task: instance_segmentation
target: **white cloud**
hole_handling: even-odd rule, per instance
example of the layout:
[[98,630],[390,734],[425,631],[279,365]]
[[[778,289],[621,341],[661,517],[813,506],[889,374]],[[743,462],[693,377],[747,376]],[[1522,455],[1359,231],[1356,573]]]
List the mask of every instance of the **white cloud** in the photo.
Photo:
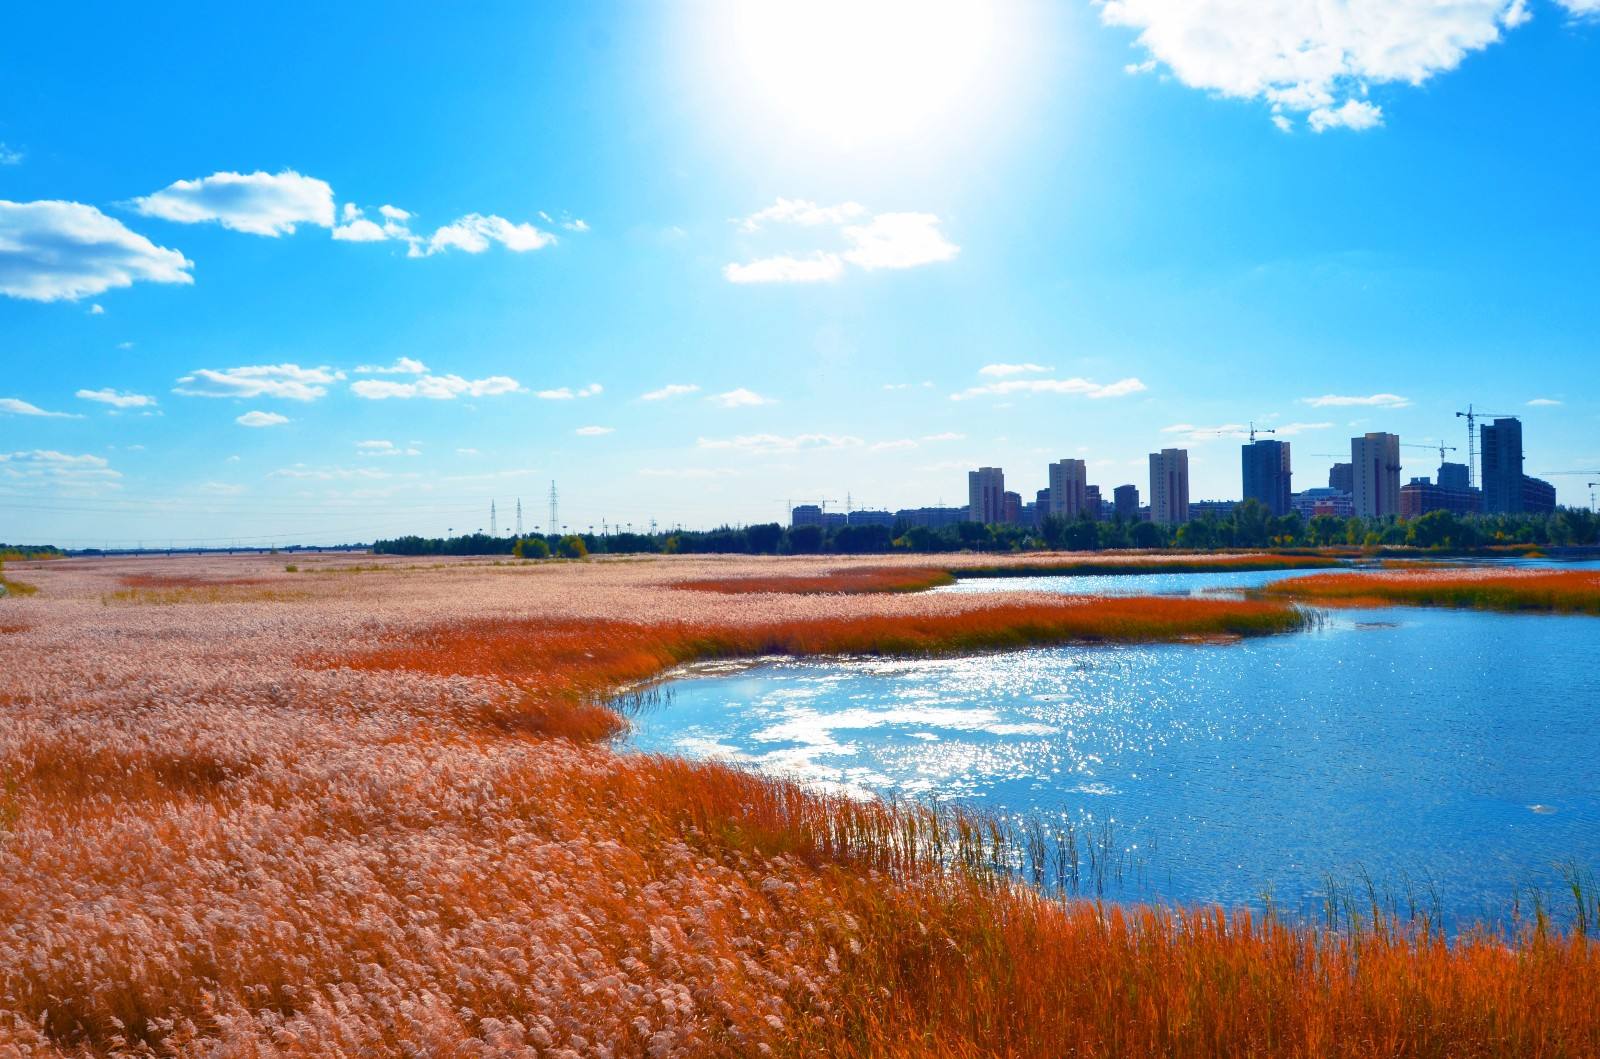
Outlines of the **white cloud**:
[[105,486],[116,488],[115,481],[123,476],[112,468],[106,459],[91,454],[71,455],[52,450],[30,450],[0,454],[0,477],[18,485],[53,484],[67,486]]
[[428,369],[424,363],[416,359],[401,356],[390,366],[363,365],[354,369],[355,374],[408,374],[419,375],[427,373]]
[[224,172],[193,180],[181,180],[156,193],[133,200],[132,206],[142,214],[180,223],[216,222],[231,230],[270,237],[293,233],[298,224],[305,223],[332,229],[335,217],[332,187],[324,181],[287,169],[277,174]]
[[359,456],[372,457],[385,457],[418,456],[422,454],[416,446],[401,447],[388,440],[364,440],[356,443],[357,452]]
[[816,249],[807,254],[785,253],[725,265],[722,272],[727,281],[740,284],[829,282],[842,277],[847,263],[866,270],[907,268],[953,259],[960,250],[939,232],[939,218],[933,214],[905,212],[871,215],[860,203],[849,202],[834,206],[821,206],[808,200],[778,199],[776,203],[741,220],[744,232],[759,232],[769,221],[810,227],[831,226],[845,246],[841,249]]
[[21,151],[10,147],[6,143],[0,142],[0,166],[8,166],[20,164],[25,158],[25,154]]
[[362,242],[379,242],[390,237],[383,227],[372,221],[363,217],[358,217],[332,229],[332,238],[339,241]]
[[399,223],[403,223],[407,221],[411,218],[412,214],[403,209],[386,204],[379,207],[379,213],[388,220]]
[[280,425],[289,422],[289,418],[277,413],[258,411],[251,411],[237,417],[235,422],[242,426],[253,428],[264,428]]
[[901,269],[951,260],[958,254],[959,248],[945,239],[938,229],[939,220],[935,215],[924,213],[887,213],[876,215],[868,224],[846,226],[842,231],[854,248],[842,254],[846,261],[868,270],[883,268]]
[[244,398],[267,397],[306,401],[326,396],[328,384],[344,379],[344,373],[327,367],[303,368],[296,364],[286,364],[246,366],[221,370],[200,369],[177,380],[181,385],[174,388],[174,392],[184,396],[223,398]]
[[[1322,0],[1282,0],[1268,5],[1230,0],[1099,0],[1104,23],[1138,30],[1137,45],[1185,85],[1234,98],[1265,101],[1277,118],[1285,112],[1307,114],[1311,128],[1369,128],[1381,123],[1381,109],[1365,100],[1368,85],[1391,83],[1419,85],[1435,75],[1455,69],[1467,55],[1497,42],[1504,31],[1528,19],[1524,0],[1398,0],[1327,3]],[[1585,4],[1596,0],[1565,0]]]
[[925,435],[920,439],[924,442],[941,442],[965,440],[967,435],[955,432],[943,432],[935,434]]
[[1350,99],[1337,108],[1321,107],[1312,110],[1308,116],[1308,124],[1314,131],[1319,133],[1331,128],[1345,128],[1358,131],[1375,127],[1383,124],[1381,109],[1375,105],[1365,101]]
[[83,418],[71,413],[47,411],[19,398],[0,398],[0,415],[11,415],[53,418]]
[[913,439],[898,439],[896,440],[879,442],[875,443],[870,447],[871,451],[900,451],[918,448],[918,442]]
[[756,454],[793,453],[798,451],[840,449],[859,447],[864,444],[861,438],[844,435],[806,434],[790,436],[783,436],[771,434],[757,434],[725,439],[698,438],[697,443],[699,448],[709,450],[730,450]]
[[1600,17],[1600,0],[1556,0],[1566,11],[1575,18]]
[[779,197],[774,204],[751,214],[742,220],[741,227],[746,232],[758,232],[767,222],[787,223],[808,226],[826,224],[839,225],[857,218],[867,213],[864,206],[854,202],[847,202],[833,206],[820,206],[814,202],[802,199],[786,199]]
[[1412,402],[1403,396],[1389,393],[1379,393],[1366,396],[1326,395],[1316,397],[1300,398],[1301,402],[1314,407],[1331,407],[1362,406],[1400,409],[1410,406]]
[[1079,377],[1065,379],[1015,379],[973,387],[952,395],[951,400],[963,400],[986,396],[1005,396],[1015,394],[1048,394],[1079,395],[1094,399],[1115,398],[1143,391],[1147,388],[1139,379],[1131,377],[1107,384],[1101,384]]
[[296,464],[287,468],[283,468],[269,472],[268,477],[315,481],[380,480],[395,478],[394,474],[369,467],[347,468],[334,467],[330,468],[313,468],[303,464]]
[[[1197,426],[1186,423],[1178,423],[1161,428],[1160,433],[1181,435],[1186,442],[1200,444],[1221,440],[1238,440],[1249,438],[1249,424],[1225,424],[1214,426]],[[1277,425],[1269,430],[1258,427],[1256,431],[1258,438],[1267,439],[1297,435],[1306,432],[1333,428],[1335,424],[1331,422],[1302,423],[1297,422]]]
[[669,384],[657,389],[643,394],[640,399],[646,401],[655,401],[664,400],[695,393],[699,391],[700,387],[694,384]]
[[765,397],[748,389],[740,387],[720,394],[712,395],[706,399],[710,402],[724,408],[753,407],[775,403],[773,399]]
[[83,399],[108,404],[120,409],[151,407],[157,403],[154,397],[128,392],[121,392],[111,388],[104,388],[97,390],[79,389],[74,396]]
[[603,436],[614,432],[614,428],[603,426],[596,426],[592,425],[578,428],[574,432],[579,436]]
[[94,207],[74,202],[48,200],[23,203],[0,200],[0,294],[36,301],[74,300],[131,285],[136,281],[191,284],[193,263],[177,251],[160,247]]
[[526,223],[518,224],[499,216],[473,213],[462,217],[448,225],[438,228],[427,241],[425,247],[417,243],[412,243],[411,256],[426,256],[452,249],[474,254],[481,253],[497,242],[514,252],[525,252],[540,249],[556,242],[555,236]]
[[738,284],[827,282],[838,279],[843,273],[844,261],[836,254],[819,251],[807,257],[782,255],[759,259],[744,264],[730,263],[724,267],[723,274],[728,281]]
[[451,400],[462,396],[475,397],[492,396],[516,392],[522,388],[516,380],[505,376],[493,376],[477,380],[468,380],[458,375],[451,374],[442,376],[424,375],[406,383],[386,380],[364,379],[352,383],[350,389],[356,396],[372,400],[424,398],[438,400]]
[[1007,377],[1022,374],[1040,374],[1047,373],[1054,369],[1031,363],[1016,364],[998,363],[986,365],[979,369],[979,375],[994,377]]
[[544,400],[564,400],[581,399],[595,396],[603,392],[603,387],[597,383],[592,383],[576,390],[566,387],[537,391],[536,396]]
[[919,388],[924,389],[931,389],[934,385],[930,380],[925,380],[919,383],[908,383],[884,384],[882,388],[886,391],[899,391]]
[[91,305],[88,310],[88,314],[97,316],[106,314],[103,306],[97,303]]
[[[1560,406],[1563,402],[1559,400],[1541,397],[1529,400],[1525,403],[1531,407],[1541,407]],[[1600,12],[1600,0],[1596,0],[1596,10]]]

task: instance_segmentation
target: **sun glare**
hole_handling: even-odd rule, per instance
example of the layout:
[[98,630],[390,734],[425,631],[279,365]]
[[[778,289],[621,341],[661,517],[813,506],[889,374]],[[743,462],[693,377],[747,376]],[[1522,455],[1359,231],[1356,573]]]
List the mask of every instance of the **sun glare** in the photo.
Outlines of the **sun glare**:
[[724,28],[728,35],[726,55],[742,102],[765,110],[767,118],[791,130],[844,143],[899,136],[949,124],[993,90],[999,5],[895,0],[853,3],[824,0],[808,3],[740,3],[727,10]]

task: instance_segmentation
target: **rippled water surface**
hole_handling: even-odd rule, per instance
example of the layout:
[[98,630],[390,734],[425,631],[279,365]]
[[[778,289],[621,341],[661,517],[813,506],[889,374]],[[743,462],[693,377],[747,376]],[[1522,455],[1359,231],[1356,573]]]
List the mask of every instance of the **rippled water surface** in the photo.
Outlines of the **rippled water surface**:
[[1368,874],[1386,888],[1432,890],[1451,919],[1503,918],[1517,886],[1559,887],[1558,863],[1600,866],[1600,619],[1396,608],[1334,611],[1313,631],[1231,644],[1053,648],[957,659],[779,661],[695,670],[671,684],[671,701],[638,717],[632,741],[640,749],[731,759],[765,772],[856,792],[959,800],[1007,813],[1033,813],[1102,828],[1111,821],[1140,896],[1256,904],[1267,894],[1280,906],[1315,911],[1329,876],[1348,882]]

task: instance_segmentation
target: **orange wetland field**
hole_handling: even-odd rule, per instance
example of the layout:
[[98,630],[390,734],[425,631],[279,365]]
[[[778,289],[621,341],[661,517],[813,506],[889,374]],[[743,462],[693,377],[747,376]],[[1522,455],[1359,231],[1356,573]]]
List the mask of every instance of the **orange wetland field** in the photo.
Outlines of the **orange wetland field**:
[[625,723],[601,703],[605,693],[689,659],[783,652],[921,652],[1002,648],[1067,640],[1147,640],[1290,634],[1307,619],[1287,600],[1065,599],[1045,596],[684,592],[683,581],[826,577],[891,561],[662,559],[528,564],[296,557],[292,573],[280,558],[79,560],[8,565],[6,575],[39,591],[0,602],[0,1055],[423,1056],[1576,1056],[1600,1054],[1600,951],[1579,932],[1456,939],[1380,922],[1340,932],[1217,910],[1117,906],[1057,899],[985,867],[984,820],[820,795],[716,765],[618,752],[607,741]]
[[1508,611],[1534,611],[1600,615],[1600,571],[1553,571],[1545,569],[1512,570],[1456,567],[1446,570],[1405,569],[1374,576],[1315,575],[1276,582],[1259,590],[1264,597],[1293,599],[1318,604],[1362,607],[1392,605],[1433,606]]

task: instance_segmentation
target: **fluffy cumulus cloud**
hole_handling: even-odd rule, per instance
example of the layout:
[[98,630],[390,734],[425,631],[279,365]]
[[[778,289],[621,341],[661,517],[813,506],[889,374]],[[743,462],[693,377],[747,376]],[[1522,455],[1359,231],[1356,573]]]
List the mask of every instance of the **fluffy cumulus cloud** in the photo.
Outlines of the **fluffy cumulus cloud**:
[[36,301],[75,300],[139,282],[190,284],[193,263],[177,251],[159,246],[92,206],[69,201],[0,202],[0,294]]
[[699,448],[709,450],[727,450],[759,455],[821,450],[856,448],[863,445],[862,439],[853,436],[812,433],[789,436],[766,434],[747,435],[726,439],[698,438],[697,443]]
[[[512,252],[523,253],[544,248],[556,242],[556,236],[530,223],[513,222],[499,215],[474,213],[463,216],[428,233],[412,230],[412,212],[390,205],[382,205],[377,211],[381,220],[370,219],[363,209],[353,204],[346,204],[342,210],[342,222],[333,229],[333,237],[340,241],[361,242],[395,241],[406,245],[408,257],[421,258],[452,250],[475,254],[482,253],[497,244]],[[588,225],[578,221],[562,223],[568,231],[588,232]]]
[[419,375],[427,373],[428,369],[424,363],[416,359],[401,356],[390,366],[363,365],[354,369],[356,374],[404,374]]
[[277,426],[290,422],[287,417],[277,413],[258,411],[251,411],[237,417],[235,422],[242,426],[253,428],[263,428]]
[[700,386],[692,384],[669,384],[657,389],[643,394],[640,399],[646,401],[660,401],[693,394],[699,391]]
[[1302,398],[1300,402],[1315,407],[1370,407],[1400,409],[1410,406],[1412,402],[1408,398],[1390,393],[1378,393],[1370,395],[1341,395],[1327,394],[1315,397]]
[[710,402],[724,408],[755,407],[775,403],[773,399],[766,397],[748,389],[742,387],[708,397]]
[[116,480],[121,478],[121,474],[110,467],[106,459],[92,454],[74,455],[52,450],[32,450],[0,453],[0,478],[13,485],[30,486],[44,485],[117,488]]
[[1063,379],[1012,379],[971,387],[951,395],[952,400],[965,400],[983,397],[998,397],[1035,394],[1084,396],[1093,399],[1102,399],[1126,396],[1143,391],[1147,388],[1138,378],[1130,377],[1106,384],[1079,377]]
[[356,446],[358,455],[366,457],[412,457],[421,455],[420,449],[413,444],[405,446],[400,446],[389,440],[365,440],[357,442]]
[[745,263],[732,262],[724,266],[723,274],[728,281],[736,284],[803,283],[826,282],[838,279],[844,273],[844,261],[838,254],[819,252],[801,257],[782,255],[758,259]]
[[335,216],[333,190],[327,182],[287,169],[275,175],[261,171],[251,173],[221,172],[193,180],[180,180],[155,193],[133,200],[132,206],[142,214],[180,223],[214,222],[237,232],[273,237],[293,233],[301,223],[332,229]]
[[844,235],[853,247],[842,255],[845,260],[864,269],[902,269],[952,260],[960,250],[939,232],[939,218],[928,213],[888,213],[878,215],[866,224],[845,226]]
[[324,366],[309,368],[290,363],[286,364],[246,366],[219,370],[200,369],[180,378],[173,392],[185,396],[224,398],[249,398],[266,397],[305,401],[311,401],[325,396],[329,385],[344,378],[344,373]]
[[596,382],[575,390],[569,387],[562,387],[537,391],[536,396],[543,400],[566,400],[583,399],[596,396],[603,392],[603,387]]
[[843,276],[848,265],[867,270],[909,268],[952,260],[960,250],[940,232],[940,219],[933,214],[908,212],[872,214],[855,201],[827,207],[807,200],[779,198],[774,204],[738,221],[743,232],[754,233],[779,224],[812,228],[831,228],[836,245],[803,252],[788,251],[724,265],[723,275],[731,283],[744,284],[833,282]]
[[118,391],[111,388],[103,388],[97,390],[81,389],[76,392],[75,396],[81,399],[110,405],[118,409],[143,408],[153,407],[157,404],[156,399],[150,396],[135,393]]
[[[1303,115],[1312,130],[1371,128],[1382,123],[1382,109],[1365,98],[1369,86],[1390,83],[1419,85],[1435,75],[1453,70],[1470,54],[1501,40],[1503,33],[1529,19],[1525,0],[1339,0],[1276,0],[1267,4],[1248,0],[1098,0],[1104,23],[1137,30],[1137,44],[1148,58],[1129,67],[1138,73],[1163,68],[1184,85],[1230,97],[1265,101],[1280,129],[1293,127],[1288,115]],[[1570,12],[1576,5],[1595,4],[1600,0],[1562,0]]]
[[0,415],[7,415],[52,418],[82,418],[71,413],[50,411],[41,408],[29,402],[16,398],[6,397],[0,399]]
[[456,374],[443,375],[423,375],[407,382],[373,379],[363,379],[352,383],[350,389],[356,396],[373,400],[423,398],[437,400],[448,400],[463,397],[485,397],[517,392],[522,388],[516,380],[505,376],[492,376],[471,381]]

